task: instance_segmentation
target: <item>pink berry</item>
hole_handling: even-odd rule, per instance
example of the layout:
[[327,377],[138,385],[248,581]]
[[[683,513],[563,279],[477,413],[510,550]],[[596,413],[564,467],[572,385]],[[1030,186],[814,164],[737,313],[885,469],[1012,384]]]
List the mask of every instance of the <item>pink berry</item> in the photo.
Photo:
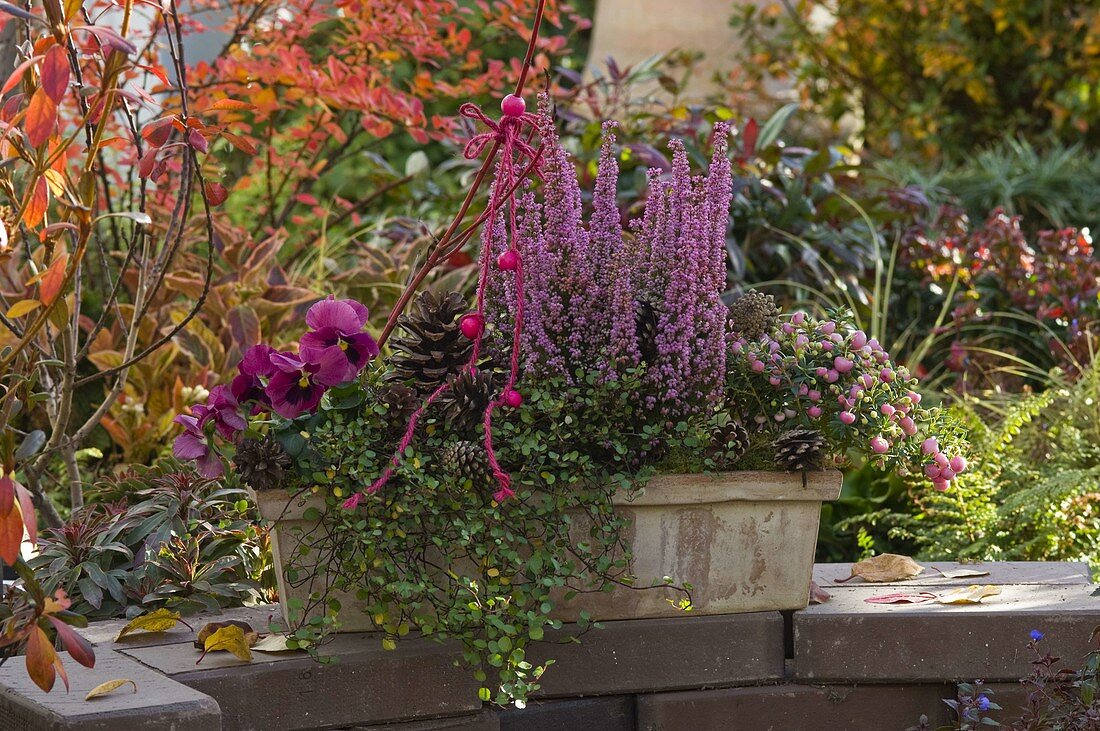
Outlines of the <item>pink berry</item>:
[[757,360],[751,363],[751,368],[754,372],[759,373],[764,371],[766,367],[765,363],[761,361]]
[[933,480],[933,487],[938,491],[942,492],[947,490],[949,486],[949,482],[942,480]]
[[812,418],[819,418],[822,413],[821,407],[815,405],[810,407],[807,411],[808,415]]
[[513,94],[509,94],[503,98],[501,105],[501,110],[504,115],[510,117],[519,117],[523,115],[526,109],[526,104],[524,99]]
[[919,404],[922,398],[921,394],[911,391],[907,395],[910,400],[911,400],[913,404]]
[[796,338],[795,343],[795,347],[798,351],[807,347],[809,343],[808,337],[804,334],[800,334]]
[[937,464],[931,463],[924,466],[924,474],[929,478],[935,480],[941,479],[942,470]]
[[893,416],[896,412],[896,409],[892,405],[888,404],[883,404],[880,408],[881,413],[886,416],[889,417]]
[[949,468],[949,461],[947,457],[941,452],[937,452],[933,457],[934,461],[943,468]]
[[917,428],[912,418],[905,416],[898,422],[903,432],[908,436],[913,436],[917,433]]
[[791,322],[796,325],[801,325],[804,323],[806,316],[805,312],[800,311],[793,313],[791,318]]
[[931,455],[939,451],[938,440],[934,437],[929,437],[923,441],[921,447],[922,452],[926,455]]
[[957,474],[964,472],[967,468],[968,464],[965,458],[957,455],[949,460],[949,467]]
[[950,467],[946,467],[941,469],[940,478],[946,481],[949,481],[955,478],[956,474]]
[[870,389],[874,386],[874,381],[873,377],[869,374],[864,373],[860,378],[860,382],[866,389]]
[[834,357],[833,366],[836,371],[840,373],[847,373],[851,371],[854,366],[854,362],[851,360],[842,356]]
[[836,327],[834,322],[829,321],[824,323],[820,326],[820,330],[827,335],[831,334],[835,331]]
[[463,316],[460,320],[460,330],[467,339],[474,340],[478,338],[482,333],[484,328],[484,323],[481,315],[474,313],[470,313]]
[[852,425],[856,421],[856,417],[854,413],[849,411],[844,411],[839,414],[840,421],[846,425]]
[[881,435],[870,439],[870,446],[873,451],[878,454],[885,454],[889,449],[889,444]]
[[816,376],[820,378],[824,377],[827,373],[827,369],[823,367],[817,367],[815,371]]
[[867,336],[862,330],[858,330],[852,335],[851,346],[857,350],[862,349],[867,343]]
[[823,350],[828,351],[832,351],[834,348],[834,343],[827,341],[822,341],[820,345]]
[[523,401],[522,395],[517,391],[513,389],[508,389],[503,394],[502,399],[504,404],[511,408],[519,408]]
[[770,376],[769,379],[769,383],[773,386],[779,386],[782,382],[780,376]]
[[828,370],[825,377],[828,383],[834,383],[839,380],[840,376],[836,370]]
[[497,265],[500,270],[505,271],[514,271],[519,268],[520,257],[517,251],[513,249],[509,249],[500,255],[497,260]]
[[808,396],[811,401],[815,402],[820,401],[821,397],[821,391],[813,389],[808,391]]
[[893,381],[895,375],[893,370],[889,368],[882,368],[879,375],[882,381],[889,383]]

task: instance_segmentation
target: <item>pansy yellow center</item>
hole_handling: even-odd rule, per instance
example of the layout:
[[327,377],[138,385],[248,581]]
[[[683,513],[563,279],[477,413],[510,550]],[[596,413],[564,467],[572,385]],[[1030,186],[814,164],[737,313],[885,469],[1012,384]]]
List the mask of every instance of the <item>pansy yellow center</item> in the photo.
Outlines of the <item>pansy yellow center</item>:
[[341,339],[340,341],[339,339],[339,346],[342,351],[346,351],[348,347],[348,343],[345,341]]
[[301,388],[308,388],[310,384],[309,377],[304,371],[298,383]]

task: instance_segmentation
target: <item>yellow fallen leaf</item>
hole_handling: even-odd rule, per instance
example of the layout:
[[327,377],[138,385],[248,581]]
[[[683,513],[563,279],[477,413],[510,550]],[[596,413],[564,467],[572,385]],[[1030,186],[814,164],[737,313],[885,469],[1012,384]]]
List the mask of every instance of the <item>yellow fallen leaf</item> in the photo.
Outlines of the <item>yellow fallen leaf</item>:
[[181,621],[181,615],[177,612],[162,608],[145,615],[138,616],[125,625],[116,638],[116,642],[127,635],[138,632],[163,632],[173,628]]
[[859,577],[868,582],[875,583],[883,583],[904,580],[918,575],[924,570],[922,566],[909,557],[893,554],[883,554],[858,562],[852,566],[851,574],[846,581],[852,578]]
[[251,650],[270,653],[299,651],[300,647],[291,648],[287,646],[288,636],[280,634],[272,634],[253,645]]
[[136,682],[130,679],[115,679],[102,683],[89,691],[85,698],[86,701],[91,700],[94,698],[108,694],[125,685],[129,684],[133,686],[133,692],[137,693],[137,687]]
[[205,639],[203,657],[207,653],[215,651],[228,651],[242,661],[251,661],[252,657],[245,631],[241,627],[234,625],[228,625],[218,629]]
[[966,587],[961,587],[938,597],[937,601],[944,604],[973,604],[980,603],[983,598],[994,596],[1001,594],[1001,587],[994,585],[973,585]]
[[217,631],[227,626],[237,626],[244,632],[244,636],[249,647],[255,645],[259,640],[259,634],[255,631],[249,623],[239,620],[228,620],[226,621],[214,622],[208,623],[201,628],[198,633],[197,638],[194,644],[196,648],[201,650],[205,649],[206,640]]

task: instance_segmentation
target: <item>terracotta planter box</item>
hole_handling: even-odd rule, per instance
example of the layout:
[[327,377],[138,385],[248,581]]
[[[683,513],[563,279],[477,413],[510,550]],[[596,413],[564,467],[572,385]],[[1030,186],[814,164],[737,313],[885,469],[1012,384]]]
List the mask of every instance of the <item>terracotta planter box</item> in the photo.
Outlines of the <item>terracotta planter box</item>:
[[[632,570],[638,587],[663,584],[663,577],[670,577],[675,585],[692,584],[692,613],[707,615],[804,608],[807,604],[822,502],[838,499],[843,479],[839,471],[811,472],[804,487],[801,475],[776,472],[737,472],[714,475],[666,475],[655,477],[634,500],[614,501],[631,524],[622,538],[633,554]],[[294,582],[282,575],[283,558],[299,552],[317,532],[327,530],[322,521],[305,520],[308,508],[324,509],[324,500],[314,494],[294,499],[284,491],[269,491],[256,496],[261,516],[276,523],[272,540],[285,614],[287,598],[305,599],[312,592],[326,589],[327,573],[302,570]],[[613,591],[581,594],[569,603],[559,603],[554,615],[565,621],[575,620],[581,611],[588,611],[594,619],[607,620],[677,616],[683,612],[674,604],[685,595],[675,589],[662,586],[646,590],[617,586]],[[374,628],[354,596],[335,593],[342,606],[340,618],[342,632],[366,631]],[[304,568],[319,562],[308,553],[296,562]]]

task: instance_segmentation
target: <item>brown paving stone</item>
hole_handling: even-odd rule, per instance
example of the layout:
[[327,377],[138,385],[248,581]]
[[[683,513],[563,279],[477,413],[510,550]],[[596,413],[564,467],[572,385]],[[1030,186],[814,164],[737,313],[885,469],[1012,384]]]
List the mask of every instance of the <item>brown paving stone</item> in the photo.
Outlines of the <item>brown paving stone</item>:
[[[963,563],[937,561],[924,563],[925,571],[916,577],[902,581],[873,585],[878,586],[911,586],[948,587],[965,586],[975,583],[1002,585],[1013,584],[1077,585],[1089,583],[1091,579],[1088,564],[1083,562],[985,562]],[[852,563],[830,563],[826,564],[815,564],[813,573],[814,581],[821,587],[856,587],[869,585],[859,578],[843,581],[851,575]],[[963,569],[989,572],[987,576],[950,579],[932,568],[948,571]]]
[[478,713],[451,717],[409,722],[402,722],[379,725],[361,726],[351,727],[342,731],[500,731],[501,727],[497,715],[488,708]]
[[594,629],[580,637],[580,643],[563,645],[539,643],[529,648],[528,657],[534,663],[548,657],[556,660],[543,677],[540,697],[585,696],[724,686],[766,682],[781,678],[783,673],[783,621],[779,612],[759,612],[739,615],[711,616],[684,616],[677,618],[605,622],[602,629]]
[[254,654],[252,663],[244,663],[225,653],[211,653],[198,667],[194,664],[200,653],[189,645],[180,644],[128,649],[125,654],[215,698],[221,707],[226,728],[244,731],[275,731],[411,720],[475,712],[480,709],[476,683],[468,670],[454,665],[457,649],[422,639],[404,639],[395,651],[382,650],[379,635],[339,635],[322,652],[337,657],[336,663],[320,664],[304,653]]
[[1032,584],[1003,586],[1002,594],[972,605],[944,605],[936,603],[913,605],[878,605],[865,603],[866,598],[899,591],[897,586],[830,587],[832,598],[824,604],[811,606],[793,614],[793,679],[817,682],[918,682],[969,681],[979,678],[991,681],[1014,681],[1030,672],[1031,653],[1026,649],[1029,631],[1038,628],[1046,634],[1050,645],[1064,658],[1082,657],[1088,650],[1089,635],[1100,622],[1100,600],[1092,596],[1093,585],[1064,586]]
[[[220,708],[214,699],[116,653],[100,649],[96,654],[96,665],[92,670],[79,665],[63,652],[61,656],[70,680],[70,690],[67,694],[60,678],[51,693],[43,693],[27,676],[23,657],[13,658],[0,667],[0,728],[4,731],[162,731],[217,731],[222,728]],[[137,685],[137,692],[131,692],[129,686],[87,702],[84,697],[93,688],[104,682],[121,678],[132,679]]]
[[820,729],[831,731],[902,731],[916,724],[922,715],[927,715],[933,728],[948,721],[950,711],[941,699],[952,697],[955,689],[952,685],[857,686],[839,685],[820,687],[804,685],[786,685],[643,695],[637,698],[637,731],[800,731]]
[[635,704],[633,696],[614,696],[608,697],[543,701],[532,701],[524,709],[514,708],[497,710],[501,731],[574,731],[580,729],[589,729],[603,731],[635,731]]

